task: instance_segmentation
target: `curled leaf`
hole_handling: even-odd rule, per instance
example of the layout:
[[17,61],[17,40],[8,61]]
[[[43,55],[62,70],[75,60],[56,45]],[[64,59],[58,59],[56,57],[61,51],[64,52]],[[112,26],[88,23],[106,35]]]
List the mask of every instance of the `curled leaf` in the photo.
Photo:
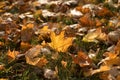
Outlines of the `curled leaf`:
[[88,66],[92,65],[92,60],[88,57],[90,56],[87,56],[84,52],[80,51],[79,51],[77,56],[72,56],[73,58],[74,63],[78,64],[82,67]]
[[36,46],[30,49],[25,53],[26,63],[27,63],[31,65],[37,66],[41,68],[42,67],[48,63],[47,59],[45,57],[41,57],[41,59],[39,56],[41,51],[40,50],[42,47],[39,45]]
[[87,42],[97,42],[99,41],[95,39],[101,34],[101,28],[97,28],[96,31],[91,32],[84,36],[82,40],[82,41]]

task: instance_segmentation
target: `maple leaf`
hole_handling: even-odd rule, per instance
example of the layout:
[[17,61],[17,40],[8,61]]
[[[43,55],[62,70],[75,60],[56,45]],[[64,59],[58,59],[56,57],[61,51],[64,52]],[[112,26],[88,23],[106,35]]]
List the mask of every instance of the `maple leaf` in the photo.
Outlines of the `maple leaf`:
[[65,38],[64,33],[66,31],[62,31],[59,35],[57,35],[53,32],[52,31],[50,36],[51,40],[51,43],[48,43],[48,45],[59,52],[66,52],[68,48],[72,43],[73,39],[73,37],[71,37],[67,38],[69,37]]
[[9,61],[11,61],[15,60],[18,54],[21,54],[17,51],[12,50],[14,51],[12,51],[8,50],[7,55]]

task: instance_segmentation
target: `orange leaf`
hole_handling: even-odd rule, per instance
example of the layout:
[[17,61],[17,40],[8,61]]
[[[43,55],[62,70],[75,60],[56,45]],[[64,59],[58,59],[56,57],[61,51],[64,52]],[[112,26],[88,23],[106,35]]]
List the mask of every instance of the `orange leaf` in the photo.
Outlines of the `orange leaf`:
[[0,41],[0,46],[4,46],[4,43]]
[[107,65],[107,66],[120,65],[120,56],[119,58],[118,54],[108,52],[103,54],[106,55],[106,58],[102,60],[103,64]]
[[101,72],[108,71],[111,69],[109,66],[103,65],[105,66],[100,66],[100,68],[95,70],[93,70],[91,71],[91,75]]
[[77,10],[85,14],[85,13],[89,13],[90,11],[90,9],[88,8],[83,8],[82,6],[78,6],[77,8],[76,6],[76,10]]
[[21,54],[17,51],[12,50],[14,51],[12,51],[8,50],[7,54],[9,62],[10,61],[11,61],[15,60],[18,54]]
[[95,21],[92,20],[89,14],[86,14],[79,19],[83,27],[84,26],[95,26]]
[[101,9],[97,11],[96,10],[96,15],[99,16],[103,17],[108,16],[113,16],[113,14],[110,10],[106,8],[103,8]]
[[79,51],[77,56],[75,57],[74,55],[73,59],[75,63],[80,65],[81,67],[90,66],[92,64],[92,60],[88,57],[89,56],[84,53],[85,52]]
[[1,64],[0,66],[0,70],[4,70],[5,69],[4,65]]
[[20,47],[22,50],[27,50],[32,47],[31,46],[29,43],[25,42],[21,42]]
[[45,57],[41,57],[36,65],[36,66],[40,68],[44,66],[48,63],[47,59]]
[[107,72],[103,72],[105,73],[100,74],[99,78],[100,76],[100,79],[105,80],[109,80],[108,75],[109,77],[109,73]]

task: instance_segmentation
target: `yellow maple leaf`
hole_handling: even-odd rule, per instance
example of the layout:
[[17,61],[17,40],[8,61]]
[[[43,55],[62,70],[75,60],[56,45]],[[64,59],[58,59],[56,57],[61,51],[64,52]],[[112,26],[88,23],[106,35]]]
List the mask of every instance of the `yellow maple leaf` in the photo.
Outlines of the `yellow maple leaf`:
[[66,52],[68,48],[72,43],[73,39],[73,37],[65,38],[64,33],[66,31],[62,31],[59,35],[57,35],[53,32],[52,31],[50,36],[51,40],[51,43],[48,43],[50,47],[51,47],[57,51],[60,52]]

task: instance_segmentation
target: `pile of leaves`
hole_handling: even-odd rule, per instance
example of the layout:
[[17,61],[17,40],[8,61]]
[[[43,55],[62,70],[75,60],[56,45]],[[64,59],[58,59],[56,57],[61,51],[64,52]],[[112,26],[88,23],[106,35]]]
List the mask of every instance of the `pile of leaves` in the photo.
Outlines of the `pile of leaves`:
[[1,0],[0,3],[0,80],[34,80],[32,79],[39,80],[120,80],[120,0]]

